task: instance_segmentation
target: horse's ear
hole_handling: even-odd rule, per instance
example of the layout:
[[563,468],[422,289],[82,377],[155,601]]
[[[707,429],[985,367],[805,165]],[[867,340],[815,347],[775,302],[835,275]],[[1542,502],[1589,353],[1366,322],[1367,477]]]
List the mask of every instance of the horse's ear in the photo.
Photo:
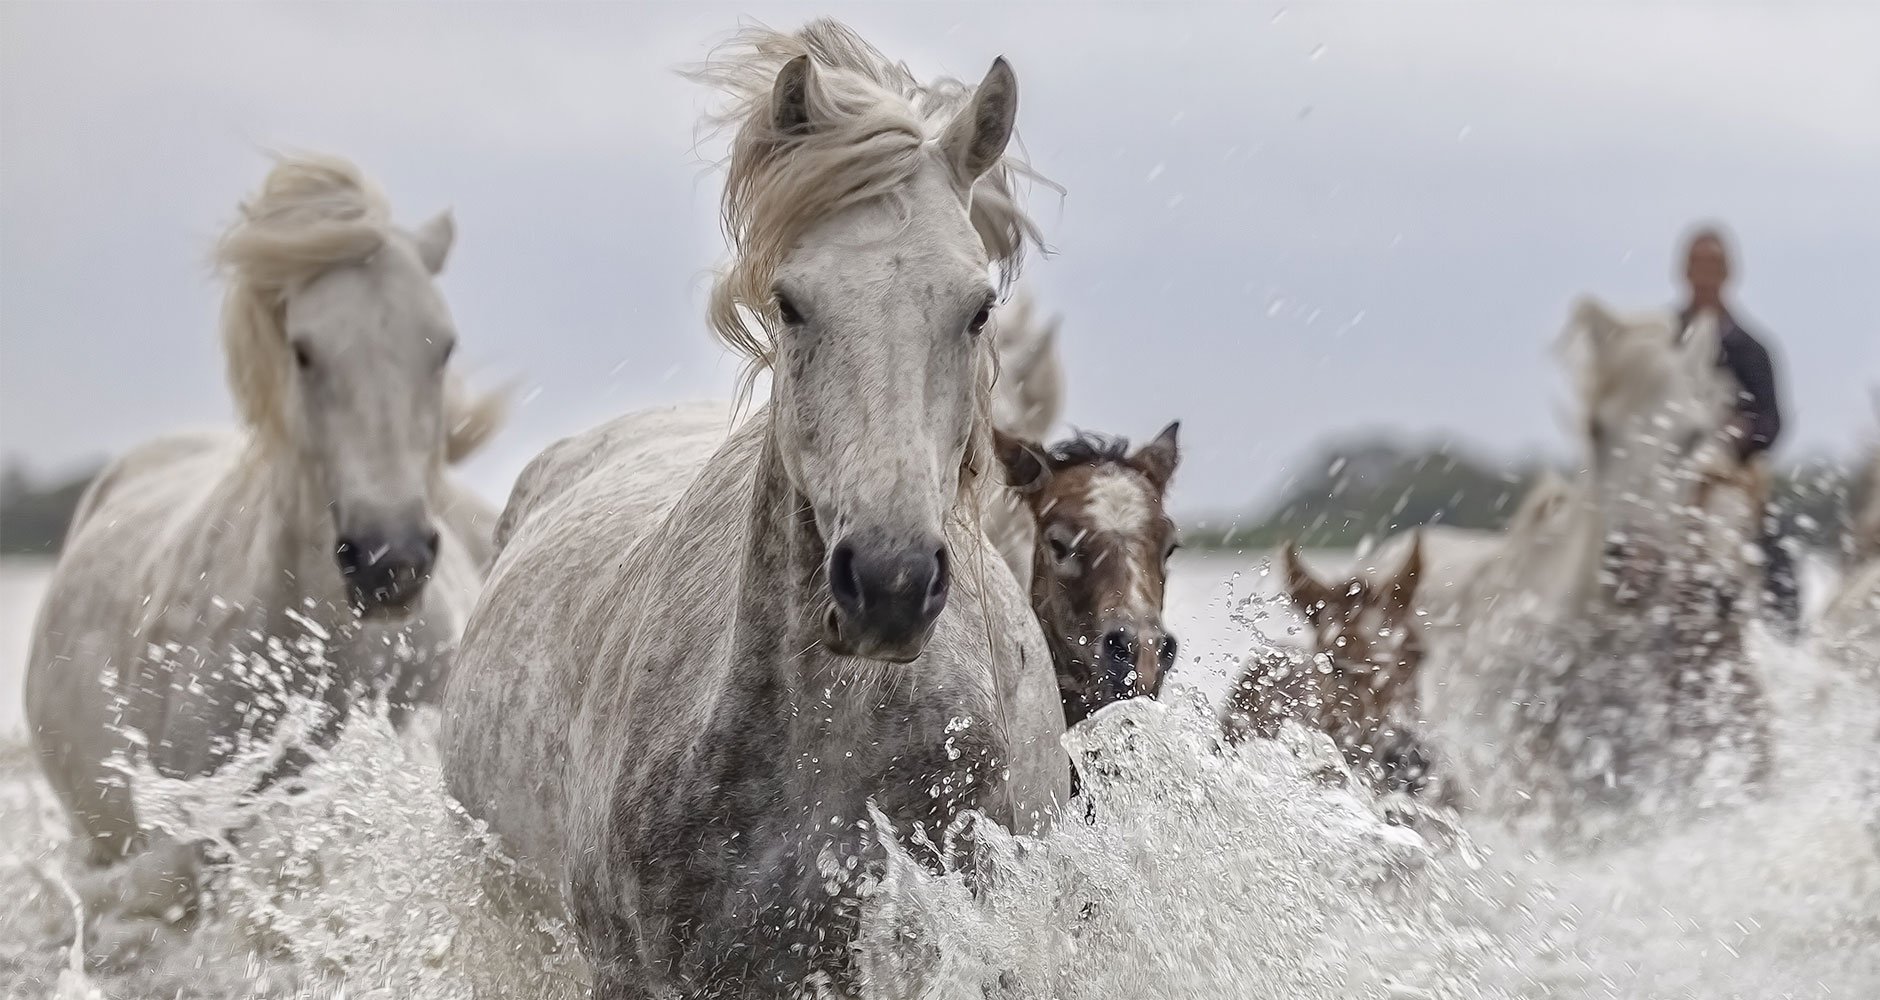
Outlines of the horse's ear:
[[1608,340],[1624,330],[1624,326],[1604,303],[1592,296],[1583,296],[1577,300],[1574,310],[1574,322],[1602,341]]
[[420,257],[430,274],[440,274],[454,242],[455,229],[452,213],[447,209],[421,225],[411,234]]
[[1296,543],[1288,543],[1283,549],[1281,558],[1284,567],[1287,593],[1295,606],[1308,620],[1315,622],[1323,611],[1330,603],[1331,595],[1329,589],[1316,578],[1304,564],[1300,556]]
[[1015,75],[1004,57],[995,59],[987,75],[974,92],[971,103],[960,111],[946,129],[941,139],[941,148],[948,159],[963,190],[969,191],[974,183],[1001,159],[1013,132],[1017,107],[1017,84]]
[[1408,609],[1413,601],[1424,564],[1423,543],[1423,532],[1419,529],[1414,532],[1410,551],[1395,576],[1391,588],[1390,599],[1393,605],[1401,609]]
[[1166,490],[1179,463],[1178,436],[1180,421],[1170,423],[1151,441],[1130,457],[1129,462],[1152,481],[1159,490]]
[[793,135],[807,130],[811,124],[810,93],[814,78],[813,64],[810,55],[804,54],[793,58],[782,67],[774,83],[772,93],[772,117],[774,128],[783,135]]
[[995,428],[993,433],[996,450],[1001,463],[1005,470],[1008,484],[1021,495],[1032,496],[1040,492],[1049,481],[1051,473],[1048,463],[1029,442]]

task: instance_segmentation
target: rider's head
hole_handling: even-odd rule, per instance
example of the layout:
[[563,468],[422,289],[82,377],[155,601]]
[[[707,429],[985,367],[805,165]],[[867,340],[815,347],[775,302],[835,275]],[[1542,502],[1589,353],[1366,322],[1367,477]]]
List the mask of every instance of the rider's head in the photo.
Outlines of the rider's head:
[[1720,306],[1723,290],[1730,278],[1730,255],[1725,235],[1719,227],[1706,225],[1694,230],[1686,241],[1684,274],[1692,305],[1700,308]]

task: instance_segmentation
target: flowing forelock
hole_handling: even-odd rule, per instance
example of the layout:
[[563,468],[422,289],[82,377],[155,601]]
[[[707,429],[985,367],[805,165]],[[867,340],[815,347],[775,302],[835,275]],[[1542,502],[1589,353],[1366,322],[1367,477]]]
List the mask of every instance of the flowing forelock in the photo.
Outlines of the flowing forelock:
[[[229,383],[242,418],[267,444],[281,441],[287,432],[281,406],[293,368],[284,323],[287,296],[333,267],[364,261],[380,250],[396,230],[385,195],[353,164],[339,157],[310,153],[279,155],[258,193],[240,205],[240,216],[216,244],[215,259],[227,282],[221,329]],[[476,451],[501,424],[506,413],[507,390],[476,395],[469,392],[453,372],[447,383],[445,399],[446,459],[454,464]]]
[[382,194],[353,164],[338,158],[311,153],[278,157],[258,193],[240,205],[240,217],[217,244],[216,261],[228,281],[222,324],[229,382],[243,420],[265,438],[277,439],[285,433],[280,406],[292,369],[283,323],[287,295],[334,266],[366,259],[382,247],[391,229],[388,206]]
[[[975,88],[948,78],[922,85],[904,64],[892,62],[847,27],[824,18],[792,34],[761,27],[745,28],[688,77],[719,90],[727,104],[706,118],[709,126],[733,131],[721,216],[733,258],[717,276],[708,316],[716,336],[753,362],[746,381],[774,360],[774,332],[780,323],[771,291],[780,261],[808,228],[836,213],[874,198],[889,197],[910,180],[921,163],[921,152],[971,99]],[[1004,285],[1014,280],[1026,246],[1038,244],[1038,231],[1019,205],[1014,181],[1034,175],[1020,157],[1010,152],[978,181],[972,194],[971,218]],[[814,62],[816,83],[807,94],[816,128],[784,132],[775,125],[771,104],[774,82],[785,63],[805,54]]]

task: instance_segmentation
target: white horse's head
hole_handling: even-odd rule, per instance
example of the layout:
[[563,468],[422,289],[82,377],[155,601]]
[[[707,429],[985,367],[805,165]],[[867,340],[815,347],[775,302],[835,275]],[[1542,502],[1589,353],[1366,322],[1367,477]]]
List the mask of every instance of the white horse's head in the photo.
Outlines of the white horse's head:
[[1719,332],[1714,317],[1703,316],[1688,330],[1678,330],[1674,318],[1660,311],[1620,317],[1594,298],[1582,298],[1560,340],[1575,379],[1585,417],[1584,433],[1594,479],[1609,518],[1619,502],[1651,517],[1659,517],[1691,491],[1691,477],[1719,469],[1725,460],[1722,435],[1727,399],[1716,365]]
[[1005,154],[1016,114],[1017,82],[1008,64],[997,59],[979,87],[921,86],[844,27],[822,20],[791,36],[757,28],[742,35],[743,49],[697,74],[727,90],[738,104],[727,118],[737,124],[725,197],[725,216],[737,255],[713,291],[713,321],[720,336],[772,369],[772,431],[782,464],[825,546],[827,579],[833,607],[827,639],[838,652],[897,662],[918,656],[948,596],[950,562],[944,526],[986,447],[992,348],[985,332],[1001,286],[991,264],[1009,275],[1031,227],[1011,206]]
[[391,224],[384,198],[348,162],[323,156],[282,158],[221,242],[217,256],[231,278],[223,325],[230,380],[243,416],[263,448],[284,456],[310,506],[328,511],[335,563],[355,607],[370,615],[408,612],[425,585],[440,541],[433,519],[434,488],[446,460],[463,450],[452,440],[462,418],[449,412],[464,400],[447,382],[446,365],[457,339],[451,316],[433,281],[453,242],[453,223],[445,213],[409,232]]

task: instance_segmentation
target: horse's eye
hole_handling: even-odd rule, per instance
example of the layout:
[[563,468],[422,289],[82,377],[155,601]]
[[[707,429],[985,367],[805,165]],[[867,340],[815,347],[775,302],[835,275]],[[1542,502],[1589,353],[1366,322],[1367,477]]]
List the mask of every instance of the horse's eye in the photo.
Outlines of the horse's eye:
[[801,325],[803,321],[801,313],[786,295],[780,291],[775,294],[775,303],[780,319],[785,325],[794,326]]
[[1165,562],[1170,559],[1181,546],[1179,542],[1171,542],[1165,551],[1164,558]]
[[993,305],[989,302],[981,306],[970,321],[967,329],[970,334],[976,335],[982,332],[989,322]]
[[313,357],[309,349],[304,343],[297,341],[292,344],[297,367],[303,371],[310,369],[313,365]]

